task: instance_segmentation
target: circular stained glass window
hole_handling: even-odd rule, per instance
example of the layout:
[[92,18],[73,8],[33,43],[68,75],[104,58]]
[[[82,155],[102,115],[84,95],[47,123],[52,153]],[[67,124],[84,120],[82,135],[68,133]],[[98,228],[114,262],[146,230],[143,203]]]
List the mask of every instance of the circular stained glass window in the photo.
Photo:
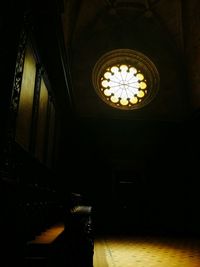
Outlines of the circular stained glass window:
[[159,80],[159,75],[157,70],[154,64],[148,57],[141,53],[133,50],[127,49],[117,49],[119,50],[114,50],[102,56],[98,61],[95,66],[93,70],[93,84],[96,91],[102,100],[113,107],[126,110],[135,109],[142,107],[146,105],[153,99],[156,94],[158,90]]

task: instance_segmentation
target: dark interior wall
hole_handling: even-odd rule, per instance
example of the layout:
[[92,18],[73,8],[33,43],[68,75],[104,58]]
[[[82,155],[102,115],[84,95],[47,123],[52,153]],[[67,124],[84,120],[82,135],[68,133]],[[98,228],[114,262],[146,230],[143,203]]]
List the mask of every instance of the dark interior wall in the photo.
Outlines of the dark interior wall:
[[187,159],[187,163],[188,169],[186,180],[186,188],[185,201],[186,203],[185,208],[187,212],[186,220],[191,229],[199,233],[198,205],[199,201],[198,185],[199,173],[199,168],[198,168],[200,159],[199,152],[199,122],[200,124],[199,115],[200,100],[199,89],[199,83],[200,63],[199,65],[200,51],[199,32],[198,30],[200,23],[199,15],[200,5],[199,1],[195,0],[191,1],[182,1],[183,36],[184,38],[184,57],[187,70],[188,84],[189,95],[188,100],[190,104],[190,109],[191,111],[185,123],[185,151],[185,155]]
[[[0,32],[1,36],[0,55],[1,84],[0,97],[0,147],[0,188],[1,202],[0,206],[1,214],[1,232],[0,230],[1,239],[4,245],[2,249],[1,258],[3,265],[5,261],[4,256],[9,251],[17,261],[18,252],[16,244],[17,240],[16,221],[16,205],[18,197],[16,184],[9,180],[10,174],[9,166],[10,160],[8,153],[9,147],[10,146],[9,139],[10,130],[11,125],[10,120],[10,102],[14,76],[17,50],[17,45],[19,41],[19,33],[22,17],[22,9],[20,9],[21,5],[11,0],[2,4],[0,14]],[[11,260],[8,258],[8,266]],[[19,8],[19,12],[16,11],[18,6]]]
[[[77,183],[83,184],[82,188],[87,188],[91,198],[99,212],[99,220],[102,224],[107,223],[106,229],[109,220],[115,220],[115,225],[125,226],[126,222],[129,226],[139,230],[144,229],[158,231],[175,232],[188,231],[192,230],[185,217],[189,216],[189,207],[193,205],[192,200],[186,200],[186,196],[192,195],[188,188],[188,156],[187,148],[183,145],[185,141],[184,131],[182,123],[168,122],[138,122],[131,126],[124,123],[118,120],[83,120],[81,122],[82,127],[79,129],[82,152],[82,170],[86,175],[83,180],[83,175],[77,175]],[[116,163],[109,160],[111,155],[115,157]],[[125,159],[129,159],[124,168],[122,163]],[[130,186],[125,187],[124,182],[131,182]],[[99,132],[101,132],[101,140],[99,140]],[[142,142],[145,135],[146,142]]]
[[188,82],[191,109],[194,110],[199,109],[200,104],[199,85],[199,76],[200,66],[199,62],[200,54],[200,43],[199,39],[200,35],[198,29],[200,25],[199,15],[200,5],[199,1],[194,0],[192,1],[182,1],[183,8],[182,13],[183,11],[183,25],[184,47],[184,56],[187,68],[188,76],[189,81]]
[[[31,239],[44,228],[60,219],[62,215],[60,208],[61,198],[58,192],[62,184],[60,181],[62,178],[60,171],[56,177],[56,170],[58,166],[60,150],[60,133],[64,123],[68,120],[69,101],[65,93],[66,85],[61,62],[59,43],[59,20],[57,20],[58,13],[52,8],[41,13],[42,6],[35,2],[29,1],[21,1],[17,3],[13,1],[7,1],[1,10],[1,16],[0,25],[2,40],[0,49],[2,81],[0,95],[0,123],[1,127],[0,136],[0,191],[2,199],[0,210],[1,212],[1,239],[4,244],[5,253],[13,254],[13,258],[21,257],[22,249],[24,243]],[[50,167],[42,163],[36,158],[32,152],[24,149],[15,141],[15,132],[16,114],[13,113],[12,106],[14,81],[20,77],[15,77],[15,71],[22,29],[25,29],[31,37],[32,44],[36,53],[36,57],[43,66],[49,79],[52,89],[51,98],[56,104],[56,142],[57,146],[54,151],[56,153],[55,158],[55,164]],[[46,30],[50,24],[52,28],[52,32]],[[66,188],[67,193],[70,189]]]
[[185,139],[186,143],[185,152],[184,154],[187,160],[186,164],[188,171],[186,174],[185,179],[186,188],[185,201],[186,202],[185,209],[187,212],[188,216],[186,216],[186,220],[191,229],[199,234],[199,225],[198,208],[198,204],[200,200],[199,192],[199,188],[198,184],[200,175],[199,168],[199,160],[200,162],[199,151],[200,146],[199,137],[199,128],[200,121],[199,112],[197,109],[189,118],[185,123],[185,128],[184,126],[186,138]]
[[[1,82],[0,103],[0,115],[1,129],[0,133],[1,141],[0,145],[2,151],[7,132],[8,127],[9,127],[8,123],[9,115],[9,106],[11,95],[12,88],[13,84],[13,79],[15,68],[16,57],[17,51],[17,45],[19,41],[19,30],[21,23],[22,17],[21,11],[17,12],[13,12],[16,10],[17,4],[12,1],[7,1],[1,9],[0,18],[1,16],[1,22],[0,26],[2,39],[1,46],[0,54],[1,64],[1,77],[4,77]],[[13,24],[14,20],[16,22]]]
[[[134,229],[167,233],[199,233],[198,226],[198,215],[196,211],[198,209],[197,176],[195,172],[198,160],[196,159],[197,149],[193,148],[198,144],[190,141],[195,131],[197,136],[195,121],[193,126],[185,122],[135,122],[128,125],[122,120],[88,119],[76,120],[76,125],[74,133],[70,143],[65,138],[62,154],[62,161],[65,167],[62,183],[66,189],[68,187],[73,191],[77,191],[83,193],[95,207],[98,229],[104,230],[109,229],[109,220],[120,228],[127,227],[126,223],[130,224]],[[124,181],[128,174],[128,179],[133,180],[131,187],[125,188],[123,184],[119,186],[117,179]],[[115,158],[115,162],[110,160],[111,157]],[[67,157],[70,150],[70,158]]]

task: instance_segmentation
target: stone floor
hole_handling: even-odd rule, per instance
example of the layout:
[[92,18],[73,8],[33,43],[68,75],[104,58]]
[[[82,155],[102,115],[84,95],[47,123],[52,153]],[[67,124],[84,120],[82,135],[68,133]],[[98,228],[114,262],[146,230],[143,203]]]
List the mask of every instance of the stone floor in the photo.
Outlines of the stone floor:
[[115,237],[111,236],[113,237],[96,238],[95,242],[94,255],[94,267],[200,267],[200,241],[193,238],[180,238],[154,237],[150,236],[144,237],[131,237],[121,236]]

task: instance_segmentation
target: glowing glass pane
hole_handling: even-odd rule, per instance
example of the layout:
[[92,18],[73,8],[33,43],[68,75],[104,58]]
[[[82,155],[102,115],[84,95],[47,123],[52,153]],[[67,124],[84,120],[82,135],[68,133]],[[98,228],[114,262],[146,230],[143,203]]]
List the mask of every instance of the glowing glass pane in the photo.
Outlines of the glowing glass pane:
[[115,74],[115,80],[119,82],[121,81],[122,77],[121,78],[121,73],[117,72]]
[[130,99],[130,101],[132,104],[136,104],[138,101],[137,97],[134,97]]
[[[134,78],[133,73],[132,73],[128,71],[127,73],[126,80],[130,82],[130,80]],[[137,79],[136,78],[136,80],[137,80]]]
[[138,90],[137,96],[141,98],[144,97],[145,94],[144,93],[141,89],[139,92]]
[[117,66],[113,66],[112,68],[111,66],[111,72],[115,74],[115,72],[116,74],[119,70]]
[[126,90],[122,90],[121,93],[121,97],[122,99],[126,99],[128,97],[127,94]]
[[105,89],[104,92],[104,93],[106,96],[110,96],[111,95],[111,91],[109,89]]
[[141,89],[145,89],[147,86],[145,82],[140,82],[140,84],[139,84]]
[[129,90],[127,90],[126,94],[127,92],[127,98],[131,98],[135,96],[134,95],[137,93]]
[[140,73],[139,72],[136,76],[138,80],[143,80],[144,78],[144,76]]
[[103,80],[102,82],[102,86],[106,88],[108,87],[108,81],[107,80]]
[[129,101],[126,99],[121,99],[120,102],[122,105],[128,105]]
[[137,72],[136,68],[132,67],[129,69],[129,71],[132,75],[136,73],[137,73]]
[[113,96],[109,99],[114,103],[117,103],[119,99],[115,96]]
[[110,72],[106,72],[104,75],[104,76],[106,79],[110,79],[110,78],[112,74]]
[[127,72],[128,68],[128,66],[126,65],[121,65],[120,67],[121,71]]
[[118,86],[118,82],[117,82],[113,80],[112,80],[108,82],[108,86],[111,88],[113,88],[117,86]]
[[131,90],[136,91],[134,90],[138,91],[137,87],[138,89],[140,87],[139,83],[134,81],[135,82],[131,82],[129,85],[130,88],[134,88]]
[[121,88],[119,86],[118,89],[114,91],[114,95],[118,98],[121,97],[122,91],[121,93]]

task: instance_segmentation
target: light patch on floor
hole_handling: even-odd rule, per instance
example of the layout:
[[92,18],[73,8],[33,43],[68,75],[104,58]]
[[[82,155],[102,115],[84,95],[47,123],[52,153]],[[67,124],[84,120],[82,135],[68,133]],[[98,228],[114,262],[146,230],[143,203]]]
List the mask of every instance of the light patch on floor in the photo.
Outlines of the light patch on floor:
[[44,231],[40,234],[36,236],[34,240],[29,241],[28,244],[49,244],[53,242],[64,230],[64,225],[62,224],[57,224],[59,225],[55,225]]
[[[200,242],[196,240],[187,238],[187,239],[179,238],[181,239],[167,238],[155,238],[151,237],[141,238],[135,237],[129,238],[125,237],[115,238],[112,237],[108,238],[109,237],[102,239],[96,239],[95,243],[94,256],[94,267],[153,267],[200,267]],[[100,262],[102,258],[103,262]]]

